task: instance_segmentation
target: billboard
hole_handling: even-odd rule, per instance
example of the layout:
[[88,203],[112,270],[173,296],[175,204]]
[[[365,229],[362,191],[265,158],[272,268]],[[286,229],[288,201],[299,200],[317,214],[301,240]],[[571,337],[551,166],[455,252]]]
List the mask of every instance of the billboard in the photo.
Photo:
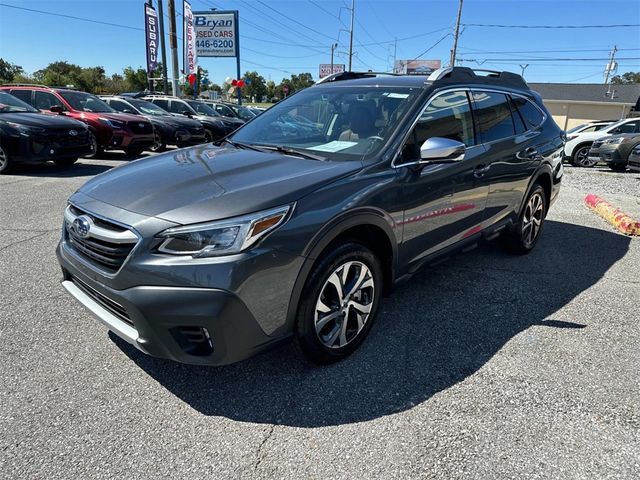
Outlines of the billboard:
[[158,26],[157,17],[155,9],[147,4],[145,4],[145,25],[146,43],[147,71],[150,74],[157,69],[157,61],[158,43],[159,39],[157,27]]
[[195,42],[194,19],[190,4],[185,0],[183,1],[184,20],[184,39],[185,45],[184,70],[186,74],[196,73],[197,69],[197,56]]
[[333,64],[333,72],[330,64],[319,64],[319,78],[323,78],[329,75],[336,73],[341,73],[345,71],[345,64]]
[[428,74],[441,67],[441,60],[396,60],[394,66],[394,73],[403,74],[415,74],[419,75],[424,74]]
[[238,57],[238,37],[237,12],[193,12],[193,21],[195,36],[196,55],[199,57]]

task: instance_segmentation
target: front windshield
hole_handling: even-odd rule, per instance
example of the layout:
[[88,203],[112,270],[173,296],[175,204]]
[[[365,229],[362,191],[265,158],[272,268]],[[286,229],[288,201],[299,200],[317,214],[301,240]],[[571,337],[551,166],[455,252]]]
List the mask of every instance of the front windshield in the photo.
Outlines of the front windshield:
[[311,87],[281,102],[262,113],[232,136],[233,141],[247,144],[307,150],[311,153],[333,159],[345,160],[373,156],[386,143],[397,123],[418,95],[421,89],[412,88],[371,86],[365,87],[332,86],[327,88]]
[[14,96],[6,92],[0,91],[0,113],[33,112],[31,113],[39,112],[36,109]]
[[220,115],[208,105],[202,102],[196,101],[188,101],[188,103],[198,114],[215,117]]
[[58,93],[70,104],[73,109],[86,112],[117,112],[105,102],[94,95],[83,92],[69,91],[59,91]]
[[142,100],[128,100],[132,105],[141,112],[146,115],[159,116],[171,116],[171,114],[165,110],[158,106],[150,102]]

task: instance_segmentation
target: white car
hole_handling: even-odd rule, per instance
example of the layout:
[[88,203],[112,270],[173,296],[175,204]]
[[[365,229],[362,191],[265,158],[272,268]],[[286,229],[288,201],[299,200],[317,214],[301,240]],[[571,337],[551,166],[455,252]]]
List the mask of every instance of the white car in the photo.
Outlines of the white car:
[[610,122],[596,122],[580,126],[568,131],[564,152],[565,158],[569,158],[571,163],[575,166],[588,167],[594,166],[598,160],[594,157],[588,158],[589,151],[593,142],[598,139],[616,134],[625,132],[625,125],[630,123],[634,125],[636,122],[640,122],[639,118],[629,118],[612,123]]

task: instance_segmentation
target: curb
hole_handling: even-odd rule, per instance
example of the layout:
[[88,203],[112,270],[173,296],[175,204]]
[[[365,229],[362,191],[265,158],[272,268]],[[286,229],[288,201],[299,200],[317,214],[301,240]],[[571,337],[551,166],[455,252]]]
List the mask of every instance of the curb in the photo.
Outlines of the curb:
[[640,222],[631,218],[619,209],[615,207],[596,195],[592,194],[588,194],[585,198],[586,205],[606,220],[624,234],[634,236],[640,236]]

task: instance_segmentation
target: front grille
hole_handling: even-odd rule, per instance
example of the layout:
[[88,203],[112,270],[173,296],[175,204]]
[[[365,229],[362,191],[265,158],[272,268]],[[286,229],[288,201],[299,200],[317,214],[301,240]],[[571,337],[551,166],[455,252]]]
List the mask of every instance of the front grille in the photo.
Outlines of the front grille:
[[152,124],[149,122],[132,121],[128,123],[128,125],[132,132],[136,134],[153,134],[153,129]]
[[117,317],[126,323],[135,328],[135,327],[128,314],[125,308],[121,305],[103,294],[73,275],[70,280],[87,295]]
[[[101,230],[103,238],[97,238],[92,234],[90,229],[88,236],[82,237],[75,230],[73,226],[73,222],[65,221],[66,238],[68,243],[77,253],[111,273],[115,273],[122,265],[135,246],[137,241],[123,241],[117,238],[123,233],[131,233],[130,231],[119,225],[103,220],[70,205],[68,208],[72,217],[86,216],[90,218],[93,224]],[[112,242],[105,238],[105,232],[112,237]],[[132,238],[136,235],[130,235]]]
[[595,141],[592,145],[591,149],[596,149],[600,147],[604,142],[605,141]]

